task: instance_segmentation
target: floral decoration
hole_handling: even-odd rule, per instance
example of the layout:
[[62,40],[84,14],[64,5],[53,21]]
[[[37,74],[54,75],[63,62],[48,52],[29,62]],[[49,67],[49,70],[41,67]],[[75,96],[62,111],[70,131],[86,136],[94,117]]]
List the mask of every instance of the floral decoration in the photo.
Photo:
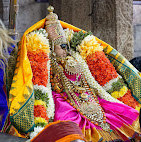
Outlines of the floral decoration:
[[112,97],[116,98],[116,99],[120,97],[122,97],[127,93],[128,89],[126,86],[123,86],[124,87],[119,90],[120,91],[115,91],[111,93]]
[[122,97],[121,97],[117,99],[123,102],[123,103],[128,105],[134,108],[134,109],[138,109],[139,105],[139,103],[133,98],[131,93],[129,89],[126,94]]
[[82,40],[81,44],[76,47],[77,49],[80,53],[80,54],[84,60],[88,57],[86,56],[93,54],[97,51],[103,51],[103,47],[101,46],[100,45],[96,40],[94,36],[92,35],[88,35],[88,36],[83,39],[85,40]]
[[35,117],[34,122],[35,120],[35,126],[42,126],[43,127],[47,125],[48,123],[45,118],[39,117]]
[[[119,79],[123,78],[118,74],[118,77],[111,80],[105,84],[104,84],[103,88],[107,91],[110,92],[108,91],[112,88],[113,84],[113,83],[117,83]],[[123,86],[122,85],[122,87],[123,87]]]
[[36,100],[40,100],[39,99],[45,102],[46,102],[46,104],[47,108],[50,108],[48,109],[47,110],[47,117],[48,115],[49,119],[53,119],[54,117],[54,113],[55,109],[53,97],[52,96],[51,85],[52,84],[48,83],[47,87],[45,87],[41,85],[34,85],[34,89],[35,97]]
[[[83,59],[87,62],[89,70],[90,70],[91,74],[98,83],[107,91],[115,98],[121,101],[122,101],[126,104],[135,108],[139,106],[139,103],[135,100],[131,94],[131,92],[128,88],[121,76],[117,73],[114,67],[102,50],[103,50],[103,48],[96,40],[94,36],[90,35],[89,35],[83,39],[80,44],[76,47],[80,54]],[[129,95],[132,99],[131,98],[129,102],[123,100],[122,97]],[[86,65],[85,66],[81,65],[84,69]],[[85,75],[85,73],[87,71],[83,71]],[[78,61],[81,62],[82,59]],[[90,80],[90,77],[87,79]],[[89,85],[92,87],[94,86]],[[90,81],[87,82],[90,83]],[[78,58],[77,56],[76,59]]]
[[118,75],[115,69],[108,59],[105,55],[103,51],[97,51],[93,54],[91,54],[87,56],[86,60],[90,70],[92,74],[98,83],[102,86],[103,86],[108,82],[113,79],[118,77]]
[[35,51],[41,49],[45,52],[48,53],[50,52],[49,41],[47,38],[48,35],[46,31],[44,30],[46,29],[39,29],[41,30],[37,30],[30,33],[26,36],[26,46],[28,51]]
[[102,86],[98,84],[98,83],[92,75],[87,64],[86,63],[84,59],[82,59],[82,58],[78,52],[71,51],[73,56],[74,56],[74,57],[79,63],[83,72],[88,83],[91,88],[96,88],[98,90],[99,96],[100,97],[103,99],[104,99],[111,102],[114,102],[123,103],[118,100],[114,98],[108,93],[104,90]]
[[47,66],[47,62],[49,59],[48,55],[42,50],[39,50],[35,51],[28,51],[28,53],[27,54],[30,61],[31,66],[33,74],[33,76],[32,81],[35,86],[36,84],[46,86],[48,82],[48,76],[47,72],[48,72]]
[[27,44],[26,42],[27,50],[27,54],[31,65],[33,76],[32,81],[34,85],[34,94],[35,98],[34,107],[34,114],[35,126],[34,131],[30,133],[31,138],[40,132],[49,122],[50,121],[52,121],[54,117],[54,105],[51,88],[50,79],[49,80],[50,74],[50,62],[49,55],[50,49],[49,42],[47,38],[47,34],[45,30],[43,29],[39,29],[28,34],[27,37]]
[[48,122],[49,119],[46,112],[46,107],[42,105],[34,105],[34,117],[39,117],[43,118]]
[[[45,102],[40,99],[40,100],[35,100],[34,105],[35,106],[39,105],[45,107],[43,108],[47,108],[47,106],[46,102]],[[36,97],[34,98],[36,99]],[[36,94],[36,93],[35,92],[35,94]]]
[[68,29],[64,29],[65,35],[67,39],[68,42],[70,42],[73,37],[74,31],[73,30],[66,28]]
[[70,42],[71,48],[75,51],[79,50],[77,48],[77,46],[81,44],[81,43],[85,38],[86,37],[89,35],[92,35],[92,32],[85,32],[85,33],[82,31],[78,31],[80,32],[74,32],[73,36]]

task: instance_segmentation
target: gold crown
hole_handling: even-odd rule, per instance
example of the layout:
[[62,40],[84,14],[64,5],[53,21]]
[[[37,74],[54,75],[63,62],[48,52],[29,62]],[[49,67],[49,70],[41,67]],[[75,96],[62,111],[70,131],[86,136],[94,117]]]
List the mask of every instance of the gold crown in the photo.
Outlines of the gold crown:
[[54,9],[54,7],[53,6],[49,6],[47,9],[49,13],[46,17],[46,18],[48,21],[53,20],[58,20],[58,18],[57,14],[53,13]]

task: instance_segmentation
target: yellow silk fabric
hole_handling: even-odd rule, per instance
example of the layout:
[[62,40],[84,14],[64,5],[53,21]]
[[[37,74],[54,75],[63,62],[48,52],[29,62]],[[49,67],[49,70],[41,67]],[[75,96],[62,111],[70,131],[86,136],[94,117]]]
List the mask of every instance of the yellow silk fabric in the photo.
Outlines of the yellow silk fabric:
[[[107,132],[103,130],[97,130],[96,128],[90,129],[86,129],[85,126],[83,127],[82,132],[87,142],[91,141],[93,142],[97,142],[102,140],[105,141],[110,141],[119,140],[126,141],[133,137],[135,135],[135,131],[139,133],[139,134],[141,133],[140,130],[139,124],[139,120],[137,117],[136,121],[133,122],[132,126],[130,125],[123,124],[123,126],[122,126],[116,130],[110,131],[112,132]],[[136,138],[138,140],[139,140],[137,136]]]
[[23,36],[20,42],[19,43],[18,53],[16,66],[13,79],[11,86],[11,89],[9,93],[9,98],[10,116],[10,120],[12,124],[18,131],[23,133],[27,133],[33,130],[35,124],[34,123],[34,95],[33,90],[32,75],[32,71],[29,60],[27,55],[26,40],[26,35],[34,30],[38,29],[39,28],[43,28],[45,23],[45,19],[42,20],[35,24],[27,30],[26,31]]
[[[44,27],[45,19],[42,20],[35,24],[27,30],[26,31],[23,36],[19,44],[19,49],[17,61],[16,67],[15,74],[13,78],[13,82],[11,86],[10,95],[10,100],[9,98],[10,106],[10,114],[15,114],[26,101],[30,96],[33,89],[32,80],[32,72],[29,60],[27,56],[26,41],[26,35],[36,29]],[[31,92],[28,90],[27,86],[29,86],[31,88]],[[26,96],[23,95],[26,94]]]

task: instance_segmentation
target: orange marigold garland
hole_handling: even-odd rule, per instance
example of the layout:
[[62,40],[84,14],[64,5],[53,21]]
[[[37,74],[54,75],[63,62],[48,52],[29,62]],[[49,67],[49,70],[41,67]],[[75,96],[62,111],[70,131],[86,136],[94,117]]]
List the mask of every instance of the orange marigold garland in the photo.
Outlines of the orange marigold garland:
[[[92,75],[99,84],[108,92],[115,98],[118,99],[120,98],[121,101],[128,105],[138,109],[139,103],[132,97],[131,92],[127,87],[122,78],[116,71],[114,67],[107,57],[106,56],[103,51],[103,47],[98,43],[93,35],[89,35],[83,39],[80,45],[79,44],[76,48],[79,52],[81,56],[87,63]],[[130,101],[124,101],[124,99],[127,95],[130,99]],[[124,97],[123,100],[122,97]]]
[[37,85],[42,85],[46,87],[46,86],[48,82],[48,76],[47,71],[48,73],[47,66],[47,62],[49,59],[48,55],[42,50],[39,50],[35,51],[28,51],[28,53],[27,54],[30,61],[31,66],[33,74],[33,77],[32,81],[34,85],[39,84]]
[[128,105],[129,106],[133,107],[134,109],[139,106],[139,104],[133,97],[130,90],[128,90],[126,94],[122,97],[121,97],[117,99],[123,102],[123,103]]
[[43,118],[48,122],[49,119],[46,112],[46,108],[42,105],[37,105],[35,106],[34,107],[34,116],[37,117],[42,117]]
[[[118,75],[114,67],[110,62],[106,56],[103,51],[97,51],[93,54],[91,54],[87,56],[86,60],[90,70],[92,74],[96,81],[98,81],[98,83],[102,86],[103,86],[110,81],[118,77]],[[120,98],[121,94],[119,94],[119,98],[114,96],[113,94],[117,92],[121,93],[120,92],[120,90],[118,90],[118,85],[116,88],[111,88],[110,90],[106,90],[114,97],[121,101],[127,105],[132,107],[135,108],[139,106],[139,104],[133,97],[130,90],[128,89],[127,93],[123,94]],[[118,82],[120,82],[120,85],[123,86],[121,89],[125,86],[126,86],[123,81],[121,82],[118,78]],[[111,91],[110,91],[112,89],[114,90],[111,93]],[[117,89],[115,90],[113,89]]]
[[108,59],[105,55],[103,51],[97,51],[93,54],[89,54],[86,59],[87,63],[92,74],[98,83],[103,86],[112,79],[117,78],[118,76],[118,75],[115,69]]

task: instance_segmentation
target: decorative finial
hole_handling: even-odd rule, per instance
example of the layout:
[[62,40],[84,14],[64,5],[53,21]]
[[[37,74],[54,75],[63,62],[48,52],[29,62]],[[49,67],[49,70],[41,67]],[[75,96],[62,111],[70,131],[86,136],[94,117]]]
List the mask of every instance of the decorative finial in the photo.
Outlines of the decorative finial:
[[53,14],[54,8],[54,7],[50,5],[47,9],[50,14],[52,12]]

